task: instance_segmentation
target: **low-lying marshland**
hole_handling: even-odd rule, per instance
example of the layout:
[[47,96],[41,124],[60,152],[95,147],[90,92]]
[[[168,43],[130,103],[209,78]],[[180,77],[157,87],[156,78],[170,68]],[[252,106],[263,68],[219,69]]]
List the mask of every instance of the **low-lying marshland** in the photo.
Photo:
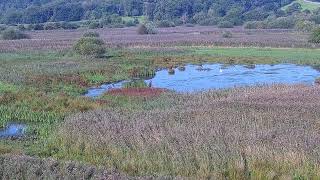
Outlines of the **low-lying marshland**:
[[[319,117],[319,85],[313,83],[318,75],[320,49],[287,48],[221,47],[187,47],[170,44],[175,47],[159,47],[147,48],[132,46],[124,49],[118,48],[109,48],[106,56],[99,58],[81,57],[69,51],[69,45],[58,50],[52,45],[43,52],[36,48],[26,51],[18,51],[9,46],[0,57],[0,133],[11,123],[27,125],[24,136],[17,138],[0,138],[0,179],[11,176],[28,178],[47,177],[69,177],[70,173],[77,177],[99,177],[105,169],[117,169],[109,174],[125,179],[131,177],[161,177],[239,179],[316,178],[320,177],[319,166]],[[271,78],[268,85],[215,90],[193,93],[178,93],[168,86],[158,85],[159,73],[164,73],[168,83],[179,85],[179,75],[186,78],[191,69],[195,73],[212,76],[226,72],[243,70],[260,83],[270,72],[281,80],[290,79],[293,85],[273,84],[274,82],[287,83],[287,81],[276,81]],[[111,91],[99,93],[101,89],[94,89],[105,83],[114,83],[123,81],[127,83],[117,85]],[[47,169],[40,173],[36,167],[43,163]],[[70,164],[64,161],[74,161],[90,165]],[[193,85],[200,89],[204,87],[203,82]],[[25,43],[21,40],[1,43]],[[86,96],[87,92],[95,94],[95,98]],[[201,34],[205,34],[207,30],[200,28]],[[183,31],[182,34],[195,33],[192,31]],[[102,167],[101,171],[92,171],[97,167]],[[9,171],[22,173],[15,176]],[[32,36],[45,36],[41,32]],[[236,34],[244,31],[233,29]],[[249,80],[242,73],[243,81]],[[228,78],[223,76],[220,83]],[[56,171],[51,172],[52,167],[56,167]],[[174,70],[171,76],[168,69]],[[132,78],[141,80],[131,82]],[[237,75],[235,81],[241,80]],[[140,79],[150,79],[145,82]],[[209,34],[216,34],[210,30]],[[171,35],[175,33],[172,29]]]

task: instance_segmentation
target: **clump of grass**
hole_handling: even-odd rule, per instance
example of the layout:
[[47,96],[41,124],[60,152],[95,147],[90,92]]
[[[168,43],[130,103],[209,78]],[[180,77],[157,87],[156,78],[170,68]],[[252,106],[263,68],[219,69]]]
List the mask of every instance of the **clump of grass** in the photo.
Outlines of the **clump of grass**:
[[134,81],[127,82],[123,84],[123,87],[126,88],[144,88],[148,87],[147,83],[143,80],[132,80]]
[[93,74],[89,73],[91,74],[85,74],[84,76],[87,81],[91,84],[100,84],[104,82],[106,82],[106,77],[104,75],[95,73]]
[[0,177],[7,179],[7,178],[12,179],[110,179],[108,178],[117,179],[125,179],[130,178],[120,173],[116,170],[108,169],[100,169],[96,167],[84,164],[77,163],[73,162],[60,162],[50,159],[46,159],[34,158],[26,156],[20,155],[2,155],[0,158]]

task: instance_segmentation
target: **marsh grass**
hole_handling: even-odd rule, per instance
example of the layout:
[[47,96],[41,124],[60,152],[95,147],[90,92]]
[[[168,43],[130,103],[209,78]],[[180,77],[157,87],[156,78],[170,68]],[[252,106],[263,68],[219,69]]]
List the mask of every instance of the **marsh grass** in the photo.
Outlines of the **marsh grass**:
[[139,176],[144,175],[166,175],[183,177],[245,179],[249,177],[256,179],[271,177],[271,179],[275,178],[296,177],[306,178],[319,177],[319,149],[317,145],[319,141],[319,125],[318,120],[320,116],[319,109],[319,87],[315,87],[299,85],[293,86],[274,85],[265,87],[255,87],[216,91],[196,94],[182,95],[170,93],[160,98],[164,104],[159,103],[155,100],[156,105],[145,109],[141,108],[133,108],[129,111],[125,108],[119,108],[91,111],[70,116],[61,125],[59,130],[51,139],[47,151],[58,148],[60,149],[51,155],[63,159],[73,159],[107,167],[114,167],[131,175]]
[[81,97],[86,88],[108,82],[112,82],[134,78],[152,76],[154,69],[180,66],[190,63],[200,64],[204,62],[232,64],[271,64],[287,62],[315,66],[319,65],[317,49],[307,49],[213,48],[184,48],[171,49],[110,51],[111,56],[107,58],[89,60],[66,52],[25,52],[5,53],[0,56],[0,124],[4,125],[11,120],[29,124],[29,132],[35,140],[26,139],[24,143],[10,144],[0,147],[0,154],[17,151],[37,156],[54,157],[59,159],[83,161],[91,164],[116,168],[131,175],[169,175],[181,177],[247,179],[249,175],[253,178],[290,176],[300,178],[319,177],[318,164],[319,150],[316,145],[319,144],[318,133],[319,86],[312,87],[298,86],[279,86],[244,88],[183,95],[169,92],[151,98],[121,95],[106,94],[97,101]]

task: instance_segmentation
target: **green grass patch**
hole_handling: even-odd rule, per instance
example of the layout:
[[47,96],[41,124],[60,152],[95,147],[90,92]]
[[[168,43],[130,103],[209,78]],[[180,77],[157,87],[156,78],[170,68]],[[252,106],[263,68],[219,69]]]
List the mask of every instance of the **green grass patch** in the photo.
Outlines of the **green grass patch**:
[[308,10],[312,11],[315,10],[320,7],[320,4],[319,4],[312,2],[307,2],[303,0],[296,0],[294,1],[290,4],[286,6],[283,7],[282,10],[285,10],[294,3],[298,3],[301,4],[302,8],[302,10]]

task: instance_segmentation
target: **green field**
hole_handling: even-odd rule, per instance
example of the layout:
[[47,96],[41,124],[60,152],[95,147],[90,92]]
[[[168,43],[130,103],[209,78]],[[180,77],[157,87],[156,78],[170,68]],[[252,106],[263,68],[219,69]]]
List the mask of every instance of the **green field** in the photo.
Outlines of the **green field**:
[[288,5],[283,7],[282,9],[284,10],[288,8],[287,7],[293,4],[293,3],[297,3],[301,4],[302,8],[302,10],[308,10],[312,11],[317,9],[320,8],[320,4],[318,2],[318,4],[310,2],[307,2],[303,0],[295,0],[295,1]]

